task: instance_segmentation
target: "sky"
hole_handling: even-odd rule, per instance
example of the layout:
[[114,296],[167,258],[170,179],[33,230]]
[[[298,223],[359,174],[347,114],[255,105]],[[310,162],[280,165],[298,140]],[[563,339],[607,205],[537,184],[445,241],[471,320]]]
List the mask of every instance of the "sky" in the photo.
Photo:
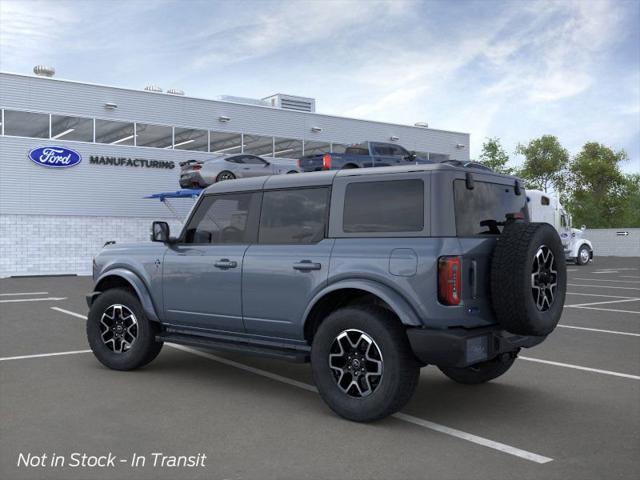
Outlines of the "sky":
[[70,1],[0,0],[0,71],[29,74],[35,64],[53,65],[59,78],[139,89],[151,84],[184,90],[187,95],[208,98],[226,95],[261,98],[277,92],[313,97],[320,113],[412,125],[421,120],[433,128],[471,133],[471,157],[477,158],[486,137],[499,137],[516,166],[524,160],[513,153],[517,144],[545,134],[554,134],[573,156],[585,142],[596,141],[629,154],[622,170],[640,173],[640,0],[466,1],[344,0],[256,1],[80,0]]

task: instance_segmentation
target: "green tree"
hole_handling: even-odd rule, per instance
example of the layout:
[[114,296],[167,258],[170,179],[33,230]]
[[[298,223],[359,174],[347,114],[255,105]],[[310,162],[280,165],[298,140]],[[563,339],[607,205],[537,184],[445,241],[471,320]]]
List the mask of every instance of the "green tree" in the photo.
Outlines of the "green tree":
[[570,183],[568,208],[573,215],[575,225],[585,224],[599,228],[626,226],[630,225],[622,225],[625,215],[631,220],[634,215],[630,210],[630,203],[634,191],[638,186],[638,179],[634,177],[626,178],[620,170],[619,163],[627,159],[627,154],[622,150],[616,152],[604,145],[594,142],[587,142],[572,161],[569,170]]
[[624,181],[624,194],[623,209],[619,223],[617,226],[625,227],[640,228],[640,174],[637,173],[626,175]]
[[509,157],[500,142],[499,138],[495,137],[485,138],[482,148],[482,152],[479,157],[479,162],[499,173],[510,175],[514,174],[514,169],[505,165],[509,162]]
[[566,185],[565,181],[566,169],[569,162],[569,154],[567,150],[563,148],[556,137],[551,135],[544,135],[539,138],[533,139],[527,145],[519,144],[516,148],[516,154],[520,154],[525,157],[525,161],[518,173],[526,182],[529,188],[533,188],[540,189],[546,192],[552,187],[559,193],[565,189]]

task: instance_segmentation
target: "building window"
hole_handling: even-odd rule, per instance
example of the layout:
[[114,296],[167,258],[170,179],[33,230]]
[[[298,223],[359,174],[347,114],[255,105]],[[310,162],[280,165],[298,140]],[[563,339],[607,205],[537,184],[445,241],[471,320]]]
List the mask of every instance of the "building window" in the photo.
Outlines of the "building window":
[[95,141],[98,143],[125,145],[134,145],[134,123],[96,119],[95,124]]
[[346,189],[344,203],[343,227],[344,233],[386,232],[418,232],[424,230],[424,184],[422,180],[402,180],[350,183]]
[[333,143],[331,145],[331,153],[336,153],[341,154],[345,153],[346,149],[349,145]]
[[35,113],[9,110],[4,110],[4,134],[11,136],[18,136],[40,138],[49,138],[49,124],[50,118],[48,114]]
[[429,160],[433,162],[439,163],[440,162],[447,161],[450,159],[450,155],[446,154],[429,153]]
[[171,148],[173,144],[172,142],[173,138],[173,131],[172,127],[157,125],[136,123],[136,145],[139,146],[159,148]]
[[300,140],[291,139],[275,137],[274,140],[274,156],[284,158],[293,158],[297,159],[302,157],[303,151],[303,142]]
[[259,243],[266,244],[307,244],[316,243],[324,238],[325,229],[329,199],[329,188],[311,188],[307,189],[293,189],[264,192],[259,231]]
[[174,131],[175,136],[174,143],[174,149],[201,151],[208,152],[208,132],[205,130],[189,129],[176,127]]
[[242,148],[243,144],[242,139],[242,135],[237,133],[222,132],[210,131],[210,152],[220,154],[233,154],[242,153]]
[[315,155],[327,153],[331,152],[331,147],[330,143],[326,142],[306,141],[304,143],[304,156],[311,155]]
[[256,135],[250,135],[244,134],[244,153],[262,156],[273,156],[273,137],[260,136]]
[[58,115],[52,115],[51,120],[51,138],[64,140],[88,142],[93,142],[93,119]]

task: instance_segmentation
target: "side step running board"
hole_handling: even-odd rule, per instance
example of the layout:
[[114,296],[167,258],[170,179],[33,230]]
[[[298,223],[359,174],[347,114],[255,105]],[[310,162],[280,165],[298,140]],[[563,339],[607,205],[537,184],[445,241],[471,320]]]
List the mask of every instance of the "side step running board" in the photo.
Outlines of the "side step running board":
[[310,357],[308,352],[300,351],[292,349],[263,346],[246,343],[221,340],[200,336],[166,332],[156,336],[156,340],[160,341],[173,343],[208,349],[221,350],[266,357],[299,363],[303,363],[308,362]]

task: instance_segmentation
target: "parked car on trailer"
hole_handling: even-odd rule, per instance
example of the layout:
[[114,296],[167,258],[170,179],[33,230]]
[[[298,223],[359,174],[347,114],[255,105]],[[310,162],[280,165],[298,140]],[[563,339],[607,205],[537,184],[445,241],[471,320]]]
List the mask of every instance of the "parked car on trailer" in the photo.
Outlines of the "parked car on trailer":
[[584,225],[579,229],[573,228],[571,215],[567,212],[561,204],[558,199],[545,192],[538,190],[527,190],[527,204],[531,220],[535,222],[544,222],[550,224],[558,231],[565,251],[566,259],[574,261],[578,265],[586,265],[589,261],[593,260],[594,252],[592,244],[588,239],[584,238],[586,227]]
[[204,188],[219,181],[242,178],[294,173],[298,174],[299,170],[294,159],[268,158],[247,154],[239,154],[237,155],[221,155],[209,160],[190,160],[179,164],[181,168],[179,184],[183,188]]
[[393,414],[406,404],[417,386],[421,366],[437,366],[448,378],[463,384],[481,384],[505,374],[515,362],[521,348],[536,347],[555,329],[563,309],[566,290],[566,267],[563,248],[556,230],[548,224],[528,221],[525,192],[516,178],[444,164],[434,164],[275,176],[216,183],[203,191],[178,237],[171,237],[167,222],[152,222],[152,242],[135,245],[107,244],[94,260],[94,289],[86,298],[90,309],[86,326],[88,342],[98,360],[112,369],[130,370],[144,366],[157,356],[164,342],[268,356],[293,361],[311,361],[312,375],[322,398],[339,415],[354,421],[372,421]]
[[373,142],[369,141],[347,147],[344,153],[324,153],[305,156],[298,160],[298,165],[301,171],[307,172],[314,171],[372,167],[395,166],[422,163],[430,163],[426,158],[418,157],[414,152],[410,152],[400,145],[392,143]]

